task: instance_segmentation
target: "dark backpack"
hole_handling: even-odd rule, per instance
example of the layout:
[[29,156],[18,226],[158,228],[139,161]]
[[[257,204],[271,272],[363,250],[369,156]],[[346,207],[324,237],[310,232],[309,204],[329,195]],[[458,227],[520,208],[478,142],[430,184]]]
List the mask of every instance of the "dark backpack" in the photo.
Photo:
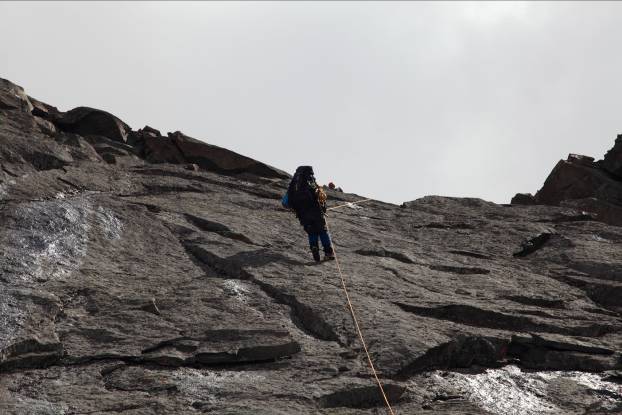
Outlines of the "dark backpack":
[[299,169],[295,174],[290,183],[288,189],[288,202],[289,206],[298,211],[299,210],[319,206],[315,190],[317,186],[314,179],[312,170]]

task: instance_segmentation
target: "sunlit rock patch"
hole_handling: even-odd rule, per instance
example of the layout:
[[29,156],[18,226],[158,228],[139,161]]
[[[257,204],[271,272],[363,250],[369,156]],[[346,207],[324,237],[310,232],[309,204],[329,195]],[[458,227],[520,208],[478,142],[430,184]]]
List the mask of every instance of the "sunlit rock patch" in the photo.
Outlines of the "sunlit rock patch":
[[21,205],[5,218],[5,227],[1,237],[3,252],[0,262],[4,266],[3,280],[15,283],[40,282],[64,277],[78,269],[87,250],[90,232],[100,232],[110,239],[118,239],[122,231],[122,223],[111,211],[101,206],[95,207],[88,197],[79,197],[67,199],[63,197],[44,201],[34,201]]
[[[604,380],[601,374],[581,372],[546,371],[533,372],[523,371],[518,367],[510,365],[497,369],[486,369],[482,373],[472,374],[456,372],[432,372],[431,379],[442,391],[452,391],[450,396],[445,395],[444,398],[455,399],[467,399],[486,411],[498,415],[569,414],[586,404],[595,409],[617,413],[622,410],[622,388],[620,384]],[[581,406],[572,407],[580,402]]]

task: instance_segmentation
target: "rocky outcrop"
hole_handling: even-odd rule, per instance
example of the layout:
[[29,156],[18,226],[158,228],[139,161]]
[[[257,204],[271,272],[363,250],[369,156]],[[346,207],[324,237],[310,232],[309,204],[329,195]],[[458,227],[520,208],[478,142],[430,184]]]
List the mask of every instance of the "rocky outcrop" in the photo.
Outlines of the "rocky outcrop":
[[536,204],[536,200],[534,196],[530,193],[517,193],[511,200],[511,204],[524,205],[531,205]]
[[618,178],[622,180],[622,134],[617,136],[615,142],[614,147],[607,152],[601,164],[603,169],[614,175]]
[[622,140],[619,135],[614,146],[605,156],[605,159],[597,162],[591,157],[571,153],[566,160],[560,160],[546,180],[543,186],[534,196],[520,193],[512,198],[511,204],[518,205],[543,204],[557,206],[565,206],[584,211],[592,215],[592,219],[601,221],[613,225],[622,226],[622,178],[620,169],[622,165]]
[[[273,414],[378,414],[384,406],[352,322],[334,262],[315,264],[307,251],[305,236],[294,215],[279,206],[289,176],[259,162],[178,134],[163,136],[152,127],[127,132],[127,142],[98,134],[65,131],[60,124],[43,128],[57,110],[26,96],[22,90],[5,83],[0,92],[0,157],[0,413]],[[613,376],[621,368],[622,318],[622,231],[561,200],[557,205],[499,205],[478,199],[429,196],[398,206],[375,201],[331,211],[328,218],[345,280],[379,377],[396,413],[480,414],[613,413],[622,407],[622,398]],[[358,195],[328,191],[330,206],[358,200]],[[573,162],[571,167],[602,170]]]
[[168,133],[167,137],[162,137],[158,131],[148,126],[132,135],[131,139],[145,159],[152,163],[194,164],[203,169],[233,175],[245,173],[263,177],[279,179],[288,178],[288,174],[265,164],[234,152],[217,146],[211,145],[187,136],[180,132]]
[[543,186],[536,194],[535,199],[540,203],[555,205],[559,205],[562,201],[588,198],[593,197],[601,200],[622,203],[622,183],[614,179],[605,171],[599,168],[597,164],[589,164],[579,161],[580,159],[571,155],[568,159],[559,162],[546,180]]
[[528,239],[521,244],[521,249],[513,254],[516,257],[524,257],[530,254],[543,247],[546,242],[550,239],[552,233],[546,232],[542,232],[536,236]]
[[3,92],[0,95],[0,108],[4,109],[19,110],[25,112],[30,112],[34,108],[29,98],[25,93],[22,87],[14,84],[7,80],[0,78],[0,90]]
[[[15,144],[16,152],[11,153],[11,146],[5,146],[3,158],[8,166],[12,161],[17,161],[15,168],[23,169],[27,165],[37,170],[57,169],[72,164],[78,160],[105,161],[106,163],[129,167],[150,163],[165,163],[182,164],[195,169],[202,169],[230,175],[241,176],[250,181],[257,178],[278,179],[289,178],[288,173],[234,152],[187,136],[178,131],[163,137],[159,131],[148,126],[136,131],[116,116],[105,111],[87,107],[78,107],[66,112],[60,111],[55,107],[28,96],[21,87],[0,78],[0,109],[9,121],[8,125],[0,127],[6,130],[7,141],[28,133],[31,139]],[[67,145],[59,147],[55,145],[54,141]]]
[[77,107],[65,113],[56,114],[49,119],[62,131],[78,134],[82,136],[89,136],[91,135],[102,136],[114,141],[122,142],[126,142],[130,127],[122,121],[113,115],[107,112],[87,107]]

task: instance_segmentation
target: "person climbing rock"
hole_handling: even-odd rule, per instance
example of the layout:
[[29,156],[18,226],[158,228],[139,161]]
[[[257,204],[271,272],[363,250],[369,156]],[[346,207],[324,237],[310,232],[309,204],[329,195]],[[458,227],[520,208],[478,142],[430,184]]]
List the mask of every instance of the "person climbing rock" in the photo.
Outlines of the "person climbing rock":
[[283,206],[290,208],[295,212],[301,224],[307,233],[311,251],[313,257],[316,262],[320,262],[319,241],[321,241],[324,251],[326,260],[331,260],[335,258],[329,234],[328,235],[326,223],[324,216],[326,212],[326,194],[318,185],[314,177],[314,173],[311,166],[300,166],[297,169],[290,183],[282,201]]
[[340,187],[336,187],[336,186],[333,182],[329,182],[328,187],[329,189],[334,190],[338,192],[343,192],[342,188]]

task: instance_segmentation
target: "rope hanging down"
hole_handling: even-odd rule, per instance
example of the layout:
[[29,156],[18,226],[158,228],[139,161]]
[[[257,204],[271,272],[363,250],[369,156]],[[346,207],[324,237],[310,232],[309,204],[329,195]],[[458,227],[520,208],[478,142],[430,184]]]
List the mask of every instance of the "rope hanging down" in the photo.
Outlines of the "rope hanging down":
[[[357,319],[356,314],[349,295],[346,284],[336,251],[333,244],[333,250],[335,257],[335,262],[341,279],[342,287],[346,297],[348,306],[358,334],[367,358],[369,366],[378,386],[387,408],[390,415],[395,415],[384,389],[384,388],[378,376],[369,352]],[[329,208],[334,209],[349,205],[347,204]],[[326,222],[327,230],[330,236],[330,229],[327,220]],[[353,203],[360,203],[371,200],[370,199],[366,199]]]

